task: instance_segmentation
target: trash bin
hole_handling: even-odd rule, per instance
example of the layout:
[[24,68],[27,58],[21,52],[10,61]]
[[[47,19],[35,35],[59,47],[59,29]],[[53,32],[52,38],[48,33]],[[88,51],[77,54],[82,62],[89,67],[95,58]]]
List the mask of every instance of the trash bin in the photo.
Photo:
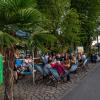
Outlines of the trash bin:
[[3,58],[1,54],[0,55],[0,85],[3,84]]

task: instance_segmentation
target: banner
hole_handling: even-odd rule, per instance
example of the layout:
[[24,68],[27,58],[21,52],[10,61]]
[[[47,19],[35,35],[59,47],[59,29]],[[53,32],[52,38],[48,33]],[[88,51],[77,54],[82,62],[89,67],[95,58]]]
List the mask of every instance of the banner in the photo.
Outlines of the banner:
[[1,54],[0,55],[0,86],[3,82],[3,58]]

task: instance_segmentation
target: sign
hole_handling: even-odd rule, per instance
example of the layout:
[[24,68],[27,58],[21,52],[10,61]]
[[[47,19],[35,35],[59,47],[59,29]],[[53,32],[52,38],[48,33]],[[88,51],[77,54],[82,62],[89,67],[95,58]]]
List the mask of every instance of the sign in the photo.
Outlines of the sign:
[[0,86],[3,82],[3,58],[1,54],[0,55]]
[[81,46],[79,47],[77,47],[77,52],[79,53],[83,53],[84,52],[84,48]]

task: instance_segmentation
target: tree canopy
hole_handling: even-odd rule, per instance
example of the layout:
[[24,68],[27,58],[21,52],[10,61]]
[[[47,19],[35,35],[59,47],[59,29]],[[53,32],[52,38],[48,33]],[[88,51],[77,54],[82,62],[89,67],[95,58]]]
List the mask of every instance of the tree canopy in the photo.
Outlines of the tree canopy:
[[[92,39],[92,38],[95,34],[94,29],[95,31],[96,25],[96,20],[100,13],[100,1],[98,0],[88,0],[90,1],[82,0],[0,0],[0,30],[9,33],[12,31],[20,30],[27,31],[31,34],[29,39],[31,39],[30,42],[33,43],[41,44],[40,48],[44,46],[51,46],[52,42],[59,46],[60,45],[64,46],[68,46],[72,45],[73,46],[82,45],[86,47],[87,46],[91,45]],[[41,43],[40,39],[40,37],[43,41]],[[52,41],[55,39],[56,37],[56,41]],[[48,40],[49,42],[49,43],[47,42]]]
[[79,18],[81,21],[81,32],[80,37],[82,45],[84,45],[86,47],[90,46],[88,47],[90,47],[92,42],[92,38],[95,34],[95,33],[94,29],[95,31],[97,24],[96,26],[97,22],[96,21],[98,17],[100,14],[100,0],[94,0],[96,1],[92,0],[71,0],[71,7],[77,10],[78,14],[79,14]]

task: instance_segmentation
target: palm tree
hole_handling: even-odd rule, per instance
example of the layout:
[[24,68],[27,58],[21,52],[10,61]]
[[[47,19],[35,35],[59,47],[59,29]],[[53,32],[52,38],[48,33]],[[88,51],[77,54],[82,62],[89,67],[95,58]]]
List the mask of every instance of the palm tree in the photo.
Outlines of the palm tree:
[[54,35],[50,34],[49,31],[42,30],[44,31],[39,31],[32,35],[32,41],[33,39],[32,45],[33,43],[34,47],[39,49],[44,52],[48,51],[48,49],[51,45],[55,43],[57,39]]
[[5,58],[4,70],[5,82],[4,80],[5,86],[5,99],[8,100],[13,100],[13,91],[12,84],[13,80],[11,74],[12,76],[12,66],[9,65],[10,60],[11,56],[11,49],[8,49],[13,47],[13,43],[17,42],[16,41],[16,39],[12,36],[10,35],[11,31],[13,31],[12,27],[13,28],[15,25],[15,30],[19,28],[21,26],[28,26],[34,23],[37,23],[38,20],[36,19],[40,18],[37,16],[39,16],[39,12],[35,9],[35,1],[33,0],[0,0],[0,30],[3,32],[0,32],[0,39],[1,37],[0,42],[0,48],[2,48],[5,55],[4,54]]
[[[5,99],[8,100],[13,100],[13,80],[11,76],[12,74],[12,66],[9,66],[9,62],[12,60],[9,58],[13,58],[11,56],[11,49],[7,49],[9,48],[13,48],[13,45],[15,45],[17,41],[17,39],[12,36],[11,37],[11,32],[18,30],[18,29],[27,30],[30,32],[34,33],[30,35],[31,42],[30,39],[28,43],[26,40],[26,44],[27,42],[29,46],[35,45],[35,47],[42,48],[44,45],[44,43],[48,44],[55,40],[55,36],[54,38],[53,35],[49,35],[49,33],[44,31],[45,30],[38,29],[38,31],[36,31],[35,27],[37,27],[37,24],[40,23],[41,17],[40,18],[41,14],[38,10],[35,9],[36,5],[36,4],[35,0],[0,0],[0,32],[0,49],[1,47],[3,51],[5,55],[4,55],[6,59],[5,61],[4,72],[8,74],[4,74],[5,76]],[[35,30],[34,31],[34,32],[31,31]]]
[[[10,98],[12,100],[13,94],[13,90],[12,92],[13,88],[13,76],[12,72],[13,74],[12,66],[12,62],[14,59],[12,57],[13,57],[13,53],[10,52],[13,52],[13,45],[17,43],[17,40],[13,37],[7,33],[3,32],[0,31],[0,46],[1,44],[0,48],[2,51],[3,56],[4,54],[4,65],[5,65],[3,69],[4,69],[4,78],[5,92],[5,99],[9,100]],[[11,49],[9,50],[7,49],[12,48],[12,51]],[[11,56],[11,59],[10,58]]]

